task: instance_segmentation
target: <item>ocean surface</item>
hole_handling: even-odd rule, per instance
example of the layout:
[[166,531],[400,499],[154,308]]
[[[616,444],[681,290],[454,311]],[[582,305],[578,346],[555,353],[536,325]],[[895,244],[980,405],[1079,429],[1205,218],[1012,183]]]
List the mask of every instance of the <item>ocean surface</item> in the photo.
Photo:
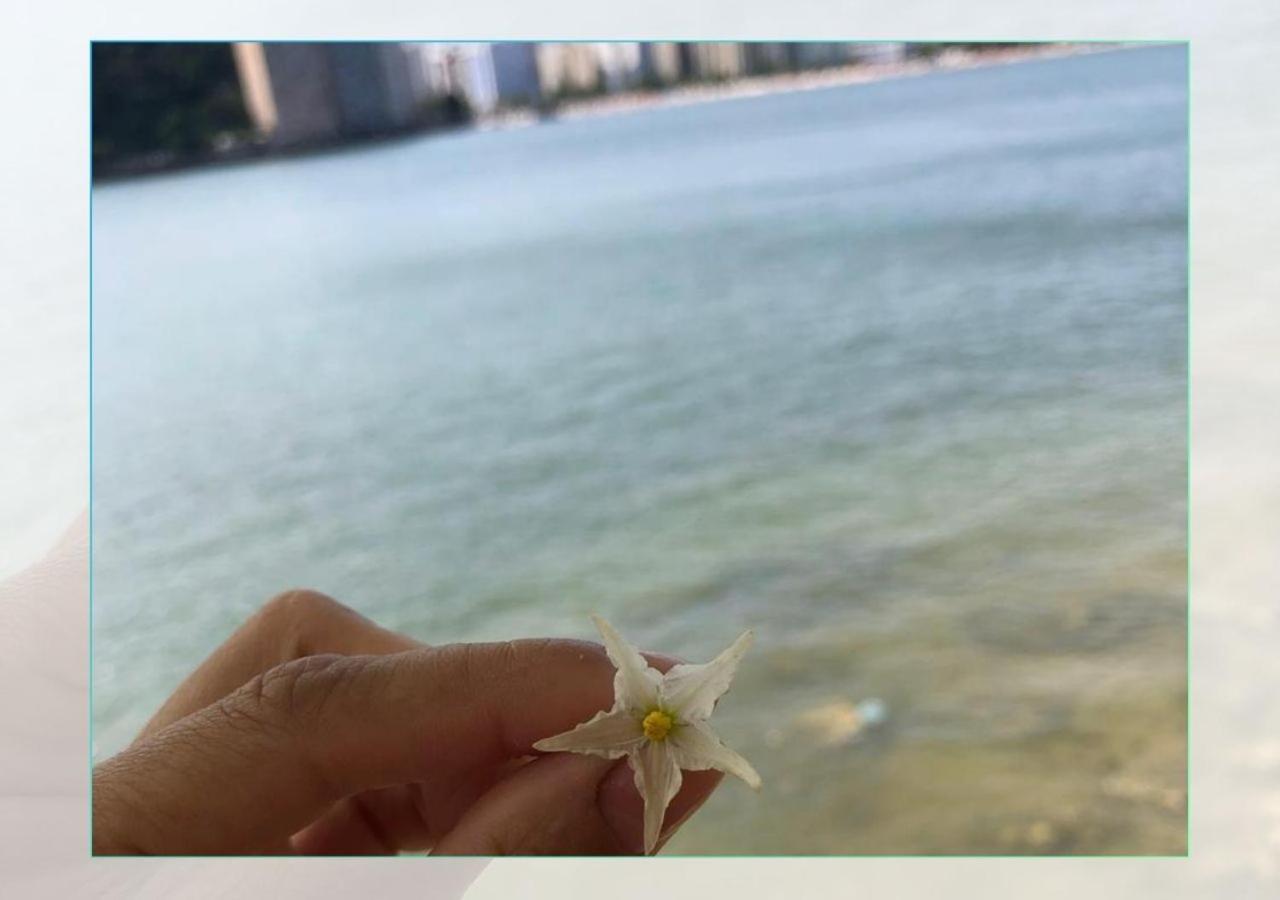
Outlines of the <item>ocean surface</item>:
[[[640,645],[701,661],[751,626],[759,639],[716,716],[721,734],[762,772],[762,794],[728,781],[668,848],[673,853],[1182,853],[1185,849],[1187,209],[1185,49],[1173,46],[1119,50],[858,85],[406,140],[343,152],[108,184],[93,191],[93,729],[98,757],[118,751],[190,669],[272,593],[299,585],[326,591],[382,623],[433,643],[550,635],[593,637],[587,614],[598,610]],[[874,697],[886,712],[878,725],[858,721]]]

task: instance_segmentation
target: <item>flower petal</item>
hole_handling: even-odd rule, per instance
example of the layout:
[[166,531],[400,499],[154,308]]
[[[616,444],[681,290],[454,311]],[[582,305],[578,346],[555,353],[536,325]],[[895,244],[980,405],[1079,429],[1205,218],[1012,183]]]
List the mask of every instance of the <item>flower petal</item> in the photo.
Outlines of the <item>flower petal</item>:
[[631,756],[631,764],[635,773],[635,785],[644,801],[644,851],[646,855],[652,853],[659,839],[666,809],[680,788],[682,781],[681,769],[675,763],[669,741],[651,741],[643,744],[639,750]]
[[533,746],[536,750],[551,752],[567,751],[603,757],[609,759],[617,759],[639,749],[644,740],[642,724],[635,715],[616,706],[612,710],[598,712],[594,717],[566,732],[537,741]]
[[658,684],[662,677],[656,669],[651,668],[638,650],[623,639],[613,627],[600,616],[594,614],[592,618],[601,634],[607,653],[617,670],[614,683],[615,702],[628,709],[644,712],[658,705]]
[[674,712],[683,721],[700,721],[710,716],[717,700],[728,690],[740,660],[754,640],[753,633],[748,630],[711,662],[700,665],[681,664],[674,666],[663,676],[659,689],[661,706]]
[[694,722],[679,726],[664,742],[671,745],[676,766],[690,771],[716,769],[740,778],[755,790],[760,790],[762,779],[746,759],[723,744],[707,725],[701,722]]

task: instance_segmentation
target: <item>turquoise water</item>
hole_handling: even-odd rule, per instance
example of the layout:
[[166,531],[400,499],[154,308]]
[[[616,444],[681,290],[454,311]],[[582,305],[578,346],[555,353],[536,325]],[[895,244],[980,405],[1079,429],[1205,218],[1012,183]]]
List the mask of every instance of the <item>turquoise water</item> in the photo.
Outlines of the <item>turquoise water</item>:
[[[699,660],[753,626],[759,640],[718,717],[723,735],[762,771],[764,794],[727,783],[669,848],[687,853],[1180,852],[1185,848],[1186,64],[1182,47],[1154,47],[493,131],[429,137],[346,152],[107,185],[94,190],[94,727],[98,755],[117,751],[185,674],[268,596],[288,586],[316,586],[380,621],[431,642],[589,633],[588,612],[600,611],[639,644]],[[889,710],[883,725],[851,735],[851,708],[874,696]]]

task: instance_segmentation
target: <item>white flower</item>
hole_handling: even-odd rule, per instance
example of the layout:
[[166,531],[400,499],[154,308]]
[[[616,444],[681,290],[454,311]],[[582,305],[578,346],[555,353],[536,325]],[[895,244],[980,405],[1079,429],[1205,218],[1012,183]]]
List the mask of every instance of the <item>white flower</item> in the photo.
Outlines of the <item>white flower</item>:
[[677,664],[664,675],[655,669],[601,617],[593,616],[608,654],[616,669],[614,706],[569,731],[537,742],[533,748],[543,751],[567,751],[617,759],[628,755],[637,789],[644,800],[644,853],[651,854],[658,840],[666,808],[681,786],[683,770],[716,769],[738,777],[757,790],[762,779],[745,759],[724,745],[706,723],[718,699],[728,690],[738,663],[754,639],[749,630],[710,663],[699,665]]

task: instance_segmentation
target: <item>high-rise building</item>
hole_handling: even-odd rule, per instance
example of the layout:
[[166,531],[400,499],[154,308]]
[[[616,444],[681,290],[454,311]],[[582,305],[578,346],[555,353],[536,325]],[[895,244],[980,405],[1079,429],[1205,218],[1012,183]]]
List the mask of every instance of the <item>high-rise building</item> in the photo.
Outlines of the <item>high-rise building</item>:
[[788,70],[790,66],[787,50],[788,44],[780,42],[744,42],[742,48],[744,69],[749,74],[766,74]]
[[416,61],[426,95],[435,98],[453,98],[466,103],[474,113],[484,114],[493,110],[498,102],[498,92],[490,44],[486,43],[432,43],[414,43],[403,45]]
[[502,105],[536,105],[542,95],[537,53],[538,44],[530,42],[503,42],[491,44],[489,49],[494,77],[494,83],[497,102]]
[[862,63],[874,63],[879,64],[900,62],[906,58],[907,52],[907,45],[902,42],[861,42],[850,45],[853,60]]
[[413,56],[428,95],[437,98],[449,97],[464,101],[472,112],[484,116],[503,106],[537,105],[545,91],[540,59],[541,45],[530,42],[510,42],[492,43],[470,42],[466,43],[421,43],[405,45]]
[[342,133],[355,136],[383,133],[406,127],[413,122],[417,106],[409,76],[406,57],[399,44],[360,43],[335,43],[326,45],[334,91],[336,95]]
[[256,127],[275,145],[284,146],[323,142],[345,137],[369,136],[403,130],[415,124],[421,108],[422,81],[415,78],[413,61],[401,45],[372,43],[288,43],[236,44],[234,51],[247,109]]
[[857,44],[845,42],[802,42],[790,45],[794,68],[805,69],[825,68],[848,64],[852,61]]
[[687,75],[696,78],[714,80],[740,77],[744,72],[744,58],[741,44],[736,42],[700,42],[683,46],[689,47]]
[[602,88],[602,78],[600,58],[595,45],[582,43],[550,43],[538,45],[538,68],[544,93],[548,97],[594,93]]
[[640,44],[633,42],[603,42],[591,45],[596,53],[603,88],[607,91],[622,91],[637,87],[642,80]]
[[682,76],[681,53],[678,45],[673,42],[645,42],[638,45],[639,57],[639,76],[642,83],[653,86],[668,85],[679,81]]

